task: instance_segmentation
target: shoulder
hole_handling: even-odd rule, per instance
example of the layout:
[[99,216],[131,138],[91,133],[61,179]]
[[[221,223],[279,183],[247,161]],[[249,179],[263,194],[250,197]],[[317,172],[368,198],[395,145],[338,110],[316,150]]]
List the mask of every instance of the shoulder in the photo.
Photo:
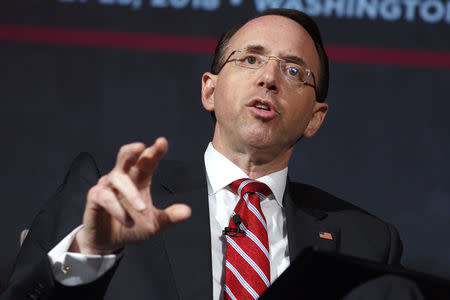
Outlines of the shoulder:
[[295,182],[289,182],[288,187],[288,192],[291,197],[293,202],[296,207],[320,219],[330,218],[336,220],[340,220],[340,224],[352,224],[357,223],[365,225],[384,226],[386,223],[377,217],[363,209],[349,202],[316,187],[306,184]]
[[353,204],[316,187],[309,185],[296,182],[289,182],[288,187],[288,192],[295,206],[308,214],[313,216],[328,228],[334,228],[339,235],[340,252],[360,257],[368,258],[395,264],[399,263],[400,258],[402,251],[402,244],[398,233],[394,226],[361,208]]
[[92,185],[95,184],[100,176],[100,171],[95,160],[93,156],[87,152],[80,152],[75,158],[72,162],[68,171],[65,176],[63,184],[66,184],[74,180],[78,181],[83,179],[87,183]]
[[360,214],[374,217],[373,215],[353,204],[314,186],[288,180],[287,191],[291,197],[296,206],[300,207],[305,210],[307,210],[314,214],[320,212],[330,213],[337,212],[353,212]]

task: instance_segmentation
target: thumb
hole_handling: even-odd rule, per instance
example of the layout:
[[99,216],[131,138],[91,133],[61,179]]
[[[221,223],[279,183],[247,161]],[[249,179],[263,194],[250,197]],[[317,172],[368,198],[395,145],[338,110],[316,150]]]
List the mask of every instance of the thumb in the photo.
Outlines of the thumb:
[[182,204],[174,204],[161,211],[160,216],[160,225],[161,229],[164,229],[171,225],[173,225],[179,223],[188,219],[191,215],[191,209],[188,205]]

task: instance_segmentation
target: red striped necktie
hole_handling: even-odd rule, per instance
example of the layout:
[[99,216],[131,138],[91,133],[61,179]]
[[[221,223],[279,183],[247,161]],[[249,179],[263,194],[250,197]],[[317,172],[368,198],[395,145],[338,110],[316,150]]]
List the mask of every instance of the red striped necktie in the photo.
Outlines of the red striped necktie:
[[257,299],[267,288],[270,284],[270,261],[266,220],[260,206],[260,200],[272,193],[269,187],[263,183],[254,180],[246,179],[239,179],[230,184],[231,188],[240,198],[233,212],[229,225],[232,231],[226,235],[227,245],[225,266],[226,264],[225,274],[224,299]]

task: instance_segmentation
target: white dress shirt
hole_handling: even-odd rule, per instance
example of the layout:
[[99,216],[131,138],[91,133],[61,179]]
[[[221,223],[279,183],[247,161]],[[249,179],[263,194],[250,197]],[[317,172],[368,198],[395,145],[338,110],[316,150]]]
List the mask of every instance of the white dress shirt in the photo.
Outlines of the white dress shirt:
[[[233,211],[240,198],[229,188],[229,184],[236,180],[243,178],[248,178],[248,175],[224,156],[214,149],[210,142],[205,153],[205,163],[208,185],[208,194],[211,236],[211,243],[213,274],[213,299],[223,299],[224,265],[226,250],[226,241],[221,231],[228,225]],[[289,266],[288,244],[285,218],[282,207],[282,201],[287,179],[287,168],[282,170],[257,179],[257,180],[266,184],[271,190],[272,194],[261,200],[261,208],[266,219],[268,232],[270,260],[270,271],[271,283]]]
[[[209,212],[210,217],[213,285],[213,300],[223,299],[222,287],[224,280],[224,262],[226,250],[226,241],[222,234],[223,227],[228,226],[232,211],[240,198],[227,186],[235,180],[248,177],[242,170],[215,149],[210,142],[204,155],[207,177]],[[285,216],[282,207],[282,200],[286,184],[287,168],[257,179],[267,185],[273,193],[261,200],[261,208],[267,221],[270,257],[271,283],[289,266],[289,258]],[[112,267],[118,258],[118,255],[87,255],[67,252],[77,231],[82,227],[78,226],[74,230],[48,253],[49,259],[52,265],[55,278],[59,283],[70,286],[85,284],[96,280]]]

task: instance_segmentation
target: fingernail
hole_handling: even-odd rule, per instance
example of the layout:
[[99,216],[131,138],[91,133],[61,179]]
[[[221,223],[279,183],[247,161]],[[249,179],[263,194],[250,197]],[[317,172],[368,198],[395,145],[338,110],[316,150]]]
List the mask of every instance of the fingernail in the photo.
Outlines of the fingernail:
[[138,209],[136,210],[141,211],[145,209],[146,207],[145,203],[144,202],[141,198],[140,199],[139,197],[135,199],[135,209]]

